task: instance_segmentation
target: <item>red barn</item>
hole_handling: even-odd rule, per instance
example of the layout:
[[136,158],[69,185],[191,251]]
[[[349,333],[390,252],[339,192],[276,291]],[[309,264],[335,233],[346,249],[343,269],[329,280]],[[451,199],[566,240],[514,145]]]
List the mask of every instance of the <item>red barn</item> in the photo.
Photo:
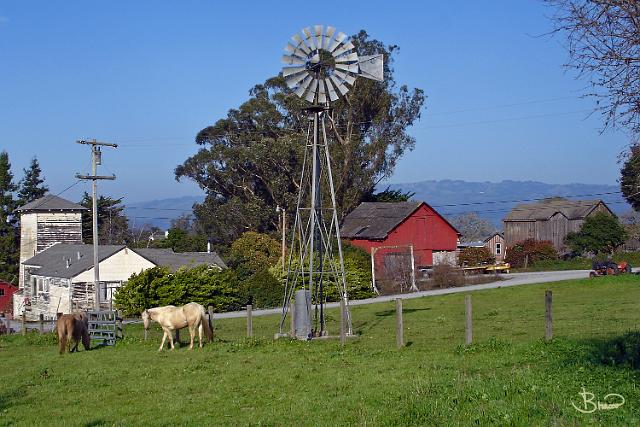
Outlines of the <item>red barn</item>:
[[415,261],[415,268],[426,267],[443,262],[455,263],[456,250],[460,233],[441,215],[425,202],[410,202],[380,203],[366,202],[361,204],[344,219],[341,229],[341,237],[355,246],[362,248],[371,253],[372,248],[379,248],[376,253],[383,251],[393,252],[395,247],[399,249],[411,247]]
[[13,308],[12,295],[18,291],[18,287],[4,281],[0,281],[0,313],[11,313]]

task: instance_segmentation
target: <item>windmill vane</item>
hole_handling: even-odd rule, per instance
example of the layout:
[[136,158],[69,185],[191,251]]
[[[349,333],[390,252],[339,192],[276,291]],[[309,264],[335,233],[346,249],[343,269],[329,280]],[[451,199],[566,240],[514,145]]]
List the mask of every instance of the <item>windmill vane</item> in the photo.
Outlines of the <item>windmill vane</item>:
[[300,34],[295,34],[285,48],[286,54],[282,56],[282,61],[288,65],[283,68],[283,77],[285,77],[287,86],[298,96],[311,103],[324,104],[335,101],[346,94],[358,75],[372,80],[383,81],[383,54],[360,56],[355,51],[355,47],[343,32],[336,33],[335,27],[317,25],[303,29]]

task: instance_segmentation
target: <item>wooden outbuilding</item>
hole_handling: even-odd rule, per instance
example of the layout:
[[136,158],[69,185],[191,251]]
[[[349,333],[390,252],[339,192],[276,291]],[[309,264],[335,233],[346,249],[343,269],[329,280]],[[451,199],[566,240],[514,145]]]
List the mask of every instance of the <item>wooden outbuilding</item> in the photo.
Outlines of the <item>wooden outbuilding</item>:
[[505,243],[508,247],[527,239],[544,240],[551,241],[556,250],[560,253],[567,252],[563,241],[568,233],[579,231],[586,218],[600,212],[615,215],[602,200],[571,200],[560,198],[553,198],[533,204],[519,204],[503,219]]

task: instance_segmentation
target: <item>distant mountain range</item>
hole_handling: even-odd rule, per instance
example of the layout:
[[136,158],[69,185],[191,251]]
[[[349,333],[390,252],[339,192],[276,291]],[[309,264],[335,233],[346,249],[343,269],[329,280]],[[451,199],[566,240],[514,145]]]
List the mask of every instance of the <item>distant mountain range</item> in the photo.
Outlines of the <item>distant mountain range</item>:
[[[413,199],[425,201],[446,217],[450,217],[467,212],[476,212],[479,216],[488,220],[500,229],[502,219],[517,203],[550,197],[565,197],[571,199],[602,199],[615,213],[623,213],[631,208],[623,199],[617,185],[579,184],[550,184],[532,181],[473,182],[458,180],[431,180],[412,183],[390,184],[391,189],[414,192]],[[163,199],[128,204],[125,210],[132,226],[138,227],[144,224],[158,227],[164,230],[168,228],[172,219],[191,212],[193,204],[202,202],[205,196],[185,196],[183,197]],[[386,185],[379,189],[384,190]]]

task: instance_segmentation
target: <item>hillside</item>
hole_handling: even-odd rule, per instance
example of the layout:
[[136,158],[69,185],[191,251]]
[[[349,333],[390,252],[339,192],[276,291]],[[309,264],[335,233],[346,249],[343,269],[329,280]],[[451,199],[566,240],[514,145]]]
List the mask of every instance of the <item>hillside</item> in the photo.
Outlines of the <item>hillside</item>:
[[[426,201],[445,216],[453,216],[462,212],[475,211],[481,217],[489,220],[500,229],[503,216],[520,200],[526,200],[557,196],[561,196],[569,198],[602,199],[618,214],[631,209],[618,192],[620,187],[613,185],[581,184],[550,184],[532,181],[472,182],[460,180],[431,180],[412,183],[390,184],[391,189],[415,192],[414,199]],[[185,197],[163,199],[127,204],[126,214],[129,218],[132,226],[146,224],[165,229],[169,227],[171,220],[191,211],[193,204],[201,202],[205,196],[183,196]],[[381,189],[387,188],[381,185]]]
[[550,184],[533,181],[515,181],[507,180],[500,182],[471,182],[459,180],[432,180],[412,183],[391,184],[389,188],[415,192],[414,199],[426,201],[445,216],[454,216],[461,213],[472,211],[477,213],[480,217],[490,220],[496,227],[501,228],[501,219],[520,201],[559,196],[571,199],[603,199],[614,212],[621,213],[631,209],[620,195],[618,186],[614,185],[580,184]]

